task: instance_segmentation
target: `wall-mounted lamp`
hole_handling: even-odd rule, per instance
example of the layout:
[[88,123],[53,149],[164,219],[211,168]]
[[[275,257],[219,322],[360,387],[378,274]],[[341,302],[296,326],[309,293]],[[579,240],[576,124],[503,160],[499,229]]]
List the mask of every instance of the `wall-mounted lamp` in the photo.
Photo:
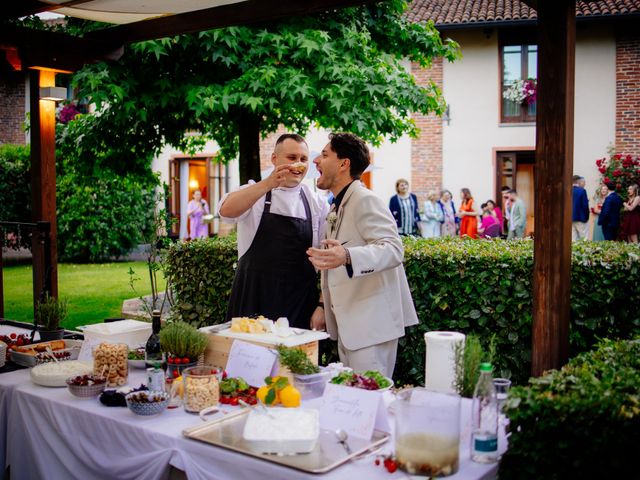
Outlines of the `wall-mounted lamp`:
[[58,102],[65,100],[67,95],[67,90],[63,87],[54,87],[48,86],[50,87],[40,87],[40,100],[46,100]]
[[450,124],[451,119],[450,116],[450,106],[448,105],[447,104],[446,109],[442,117],[443,124],[445,121],[446,123],[446,125],[449,126]]
[[189,181],[189,188],[193,190],[199,188],[199,184],[198,180],[194,179],[193,179]]

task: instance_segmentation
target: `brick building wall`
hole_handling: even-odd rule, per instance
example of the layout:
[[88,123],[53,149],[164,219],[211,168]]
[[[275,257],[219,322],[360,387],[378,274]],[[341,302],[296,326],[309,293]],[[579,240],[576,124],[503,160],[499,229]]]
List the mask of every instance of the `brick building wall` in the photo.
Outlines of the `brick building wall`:
[[[421,114],[413,114],[413,118],[420,131],[419,137],[411,141],[411,172],[410,187],[412,192],[417,195],[420,203],[426,200],[429,192],[434,190],[439,191],[442,187],[442,168],[443,162],[442,139],[442,119],[434,114],[425,115]],[[412,72],[418,83],[425,86],[430,79],[442,88],[443,82],[443,69],[442,58],[434,59],[431,67],[427,69],[420,68],[417,64],[412,64]]]
[[615,148],[618,153],[640,155],[640,35],[636,34],[620,35],[616,40],[616,129]]
[[3,71],[0,77],[0,144],[8,143],[17,144],[25,144],[25,133],[22,129],[22,125],[25,120],[25,78],[23,72]]

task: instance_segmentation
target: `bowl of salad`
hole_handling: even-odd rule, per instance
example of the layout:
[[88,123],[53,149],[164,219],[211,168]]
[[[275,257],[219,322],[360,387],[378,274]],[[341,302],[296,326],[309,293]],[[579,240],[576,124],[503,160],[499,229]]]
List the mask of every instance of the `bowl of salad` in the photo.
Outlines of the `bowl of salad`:
[[350,371],[344,371],[331,379],[330,383],[359,388],[367,390],[384,391],[391,389],[393,385],[393,380],[383,375],[379,372],[374,370],[370,370],[362,373],[358,373]]
[[130,368],[140,369],[144,369],[146,367],[145,356],[145,347],[139,347],[134,349],[130,349],[128,353],[128,363]]

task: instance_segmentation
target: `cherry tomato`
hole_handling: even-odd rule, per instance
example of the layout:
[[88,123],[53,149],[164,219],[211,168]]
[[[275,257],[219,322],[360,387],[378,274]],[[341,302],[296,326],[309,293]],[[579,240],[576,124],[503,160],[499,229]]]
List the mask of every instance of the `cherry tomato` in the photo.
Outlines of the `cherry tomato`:
[[16,339],[17,337],[16,333],[11,333],[10,336],[11,339]]
[[239,403],[239,399],[237,397],[234,397],[230,398],[229,404],[233,406],[237,406]]
[[248,404],[251,405],[256,405],[257,403],[257,398],[253,397],[250,397],[247,401]]
[[190,359],[187,357],[183,357],[181,361],[182,364],[186,364],[190,363]]
[[225,396],[227,395],[223,395],[219,397],[221,398],[219,399],[221,404],[228,404],[229,402],[229,397]]
[[248,390],[249,395],[254,396],[256,395],[257,391],[258,390],[254,387],[250,387]]
[[173,370],[172,374],[174,378],[176,378],[180,376],[180,372],[176,369],[174,370]]
[[222,378],[225,379],[227,378],[227,372],[225,371],[223,371]]
[[174,364],[174,360],[173,357],[168,357],[167,359],[167,363],[170,364]]

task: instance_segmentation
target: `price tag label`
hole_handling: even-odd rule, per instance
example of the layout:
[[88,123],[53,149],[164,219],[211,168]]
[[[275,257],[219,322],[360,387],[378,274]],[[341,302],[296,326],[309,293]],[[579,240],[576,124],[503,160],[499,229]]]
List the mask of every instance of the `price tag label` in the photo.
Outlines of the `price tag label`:
[[249,385],[257,387],[262,386],[266,377],[274,375],[277,368],[277,353],[267,348],[238,340],[234,340],[230,351],[226,369],[228,377],[242,377]]
[[371,439],[374,429],[389,432],[390,430],[387,413],[382,396],[382,392],[372,391],[332,384],[328,384],[325,390],[320,411],[320,420],[321,428],[334,431],[338,429],[344,430],[350,435],[366,439]]

